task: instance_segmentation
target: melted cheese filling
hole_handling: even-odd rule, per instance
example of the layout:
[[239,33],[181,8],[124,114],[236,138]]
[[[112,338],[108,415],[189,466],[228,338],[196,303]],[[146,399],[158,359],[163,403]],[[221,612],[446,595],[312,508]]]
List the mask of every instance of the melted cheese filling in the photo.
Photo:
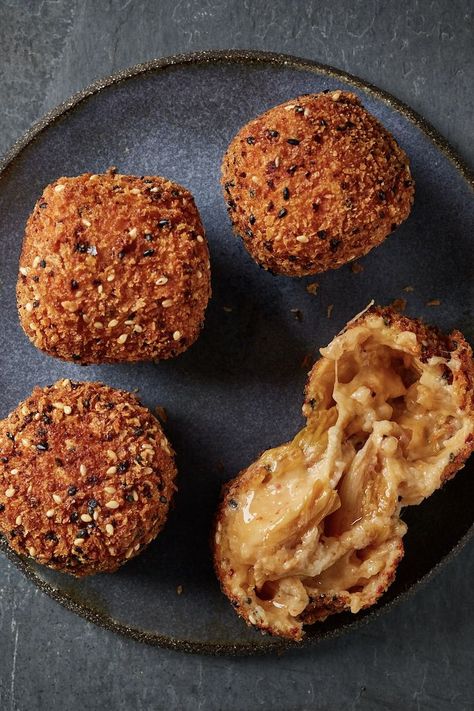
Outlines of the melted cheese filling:
[[302,626],[301,614],[316,600],[341,600],[354,612],[373,603],[390,582],[401,554],[401,539],[407,528],[399,517],[401,507],[419,503],[441,485],[443,472],[454,455],[462,448],[473,425],[460,409],[445,369],[455,370],[459,364],[436,356],[423,364],[416,356],[416,336],[410,332],[394,333],[377,316],[362,325],[348,330],[321,351],[323,358],[310,385],[310,404],[304,405],[308,425],[289,443],[268,451],[246,471],[218,528],[216,540],[227,574],[227,589],[248,611],[249,620],[284,634]]

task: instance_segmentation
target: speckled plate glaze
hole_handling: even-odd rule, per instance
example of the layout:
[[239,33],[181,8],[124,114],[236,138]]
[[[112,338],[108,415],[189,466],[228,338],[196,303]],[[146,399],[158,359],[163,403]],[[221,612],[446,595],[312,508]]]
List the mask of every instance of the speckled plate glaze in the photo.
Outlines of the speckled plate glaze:
[[[444,140],[415,113],[384,92],[336,69],[287,56],[238,51],[204,53],[157,60],[96,83],[49,114],[12,148],[0,172],[0,229],[2,316],[1,353],[1,417],[5,415],[38,384],[46,385],[61,377],[101,381],[128,390],[136,389],[148,407],[165,406],[169,417],[165,428],[178,453],[179,491],[166,529],[143,555],[111,576],[103,575],[80,581],[44,569],[11,553],[2,540],[2,550],[37,586],[70,609],[95,623],[143,642],[193,652],[245,654],[280,650],[289,644],[247,628],[220,592],[212,567],[208,538],[221,484],[255,459],[260,451],[290,439],[302,425],[301,409],[307,364],[353,315],[373,299],[382,305],[404,295],[408,301],[407,313],[431,321],[444,329],[459,328],[473,339],[471,272],[474,213],[472,177]],[[25,221],[44,185],[59,176],[103,171],[113,164],[123,173],[164,175],[183,184],[194,193],[206,227],[211,251],[213,295],[201,339],[185,354],[167,363],[84,367],[61,363],[35,350],[21,330],[16,313],[15,292],[18,259]],[[227,144],[242,124],[262,111],[299,94],[337,88],[353,90],[393,134],[409,155],[417,186],[415,206],[409,220],[380,247],[360,261],[365,271],[355,274],[347,267],[316,277],[321,289],[314,297],[305,288],[315,278],[293,279],[272,276],[257,267],[231,232],[219,186],[220,161]],[[451,483],[420,506],[407,510],[406,554],[393,585],[375,608],[357,616],[339,615],[308,629],[306,645],[361,625],[426,579],[473,534],[474,466],[472,461]],[[441,305],[433,309],[426,305],[430,299],[440,299]],[[291,309],[300,309],[304,319],[296,320]],[[406,285],[414,286],[413,293],[402,292]]]

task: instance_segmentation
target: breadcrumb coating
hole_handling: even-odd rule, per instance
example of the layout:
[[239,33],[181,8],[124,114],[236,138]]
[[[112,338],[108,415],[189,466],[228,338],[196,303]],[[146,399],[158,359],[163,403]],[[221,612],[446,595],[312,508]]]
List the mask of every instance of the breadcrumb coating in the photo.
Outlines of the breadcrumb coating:
[[233,139],[223,159],[222,182],[229,214],[235,231],[242,239],[248,251],[261,266],[275,273],[291,276],[304,276],[336,268],[365,254],[378,245],[409,216],[414,197],[414,186],[407,157],[391,135],[362,105],[355,94],[341,91],[304,95],[273,108],[246,124]]
[[175,486],[176,469],[172,449],[155,417],[130,394],[99,383],[74,383],[67,379],[45,388],[36,387],[30,396],[0,423],[0,530],[14,550],[52,568],[78,576],[114,571],[129,559],[140,553],[156,536],[164,525]]
[[17,285],[17,301],[21,325],[33,344],[50,355],[83,364],[110,362],[167,359],[185,351],[199,335],[210,293],[210,274],[209,255],[202,223],[192,195],[185,188],[161,177],[135,177],[108,173],[101,175],[87,174],[70,178],[63,177],[46,187],[27,222]]

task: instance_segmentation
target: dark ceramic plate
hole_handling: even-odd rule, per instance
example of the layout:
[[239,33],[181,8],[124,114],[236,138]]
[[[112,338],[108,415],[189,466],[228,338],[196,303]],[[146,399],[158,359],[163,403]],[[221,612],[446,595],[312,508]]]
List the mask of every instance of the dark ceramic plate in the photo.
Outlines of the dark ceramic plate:
[[[51,113],[13,148],[0,175],[0,232],[2,304],[1,413],[3,417],[38,384],[46,385],[61,377],[96,380],[129,390],[137,388],[146,406],[165,406],[169,417],[165,428],[178,453],[179,491],[166,529],[145,553],[112,576],[102,575],[81,582],[46,570],[3,549],[36,585],[72,610],[97,623],[147,643],[200,652],[254,653],[283,647],[284,643],[246,628],[220,591],[212,569],[208,538],[221,484],[251,462],[260,451],[290,439],[303,423],[300,411],[307,367],[303,362],[309,353],[311,358],[371,299],[383,305],[402,295],[408,298],[408,314],[427,319],[445,329],[456,327],[473,336],[468,303],[474,218],[470,176],[447,144],[418,116],[387,94],[332,68],[289,57],[248,52],[202,53],[162,60],[134,68],[91,87]],[[187,186],[194,194],[206,227],[211,249],[213,294],[202,336],[190,351],[169,363],[83,367],[65,364],[40,353],[28,342],[18,323],[15,300],[17,264],[25,221],[44,185],[61,175],[103,171],[113,164],[123,173],[164,175]],[[220,161],[226,146],[241,124],[270,107],[299,94],[337,88],[353,90],[399,141],[410,158],[417,187],[415,206],[407,223],[362,261],[364,272],[355,275],[347,266],[318,277],[320,292],[314,297],[305,290],[311,280],[274,277],[257,267],[231,232],[219,186]],[[406,554],[393,585],[375,609],[357,616],[339,615],[308,630],[308,644],[355,626],[426,579],[468,537],[473,525],[474,478],[471,463],[448,485],[422,505],[407,512]],[[431,309],[425,303],[440,298],[441,306]],[[300,309],[304,319],[297,321],[291,309]],[[415,287],[413,293],[402,292],[407,284]]]

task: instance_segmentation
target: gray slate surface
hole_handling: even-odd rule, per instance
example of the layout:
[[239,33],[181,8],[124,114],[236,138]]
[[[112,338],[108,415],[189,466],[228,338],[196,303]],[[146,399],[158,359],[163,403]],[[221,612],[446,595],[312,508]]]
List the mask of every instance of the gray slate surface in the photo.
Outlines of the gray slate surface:
[[[114,709],[333,709],[471,709],[474,703],[474,625],[471,588],[474,572],[471,544],[434,580],[409,601],[355,633],[312,650],[291,652],[279,658],[237,659],[192,657],[142,646],[103,631],[70,614],[40,593],[1,557],[0,562],[0,710],[109,708]],[[5,0],[0,1],[0,152],[6,151],[11,143],[47,110],[93,80],[152,57],[203,49],[237,47],[289,52],[341,67],[397,95],[430,120],[472,165],[474,156],[471,134],[473,107],[473,71],[472,3],[448,0],[433,2],[345,2],[225,1],[101,2],[74,0],[69,2]]]

